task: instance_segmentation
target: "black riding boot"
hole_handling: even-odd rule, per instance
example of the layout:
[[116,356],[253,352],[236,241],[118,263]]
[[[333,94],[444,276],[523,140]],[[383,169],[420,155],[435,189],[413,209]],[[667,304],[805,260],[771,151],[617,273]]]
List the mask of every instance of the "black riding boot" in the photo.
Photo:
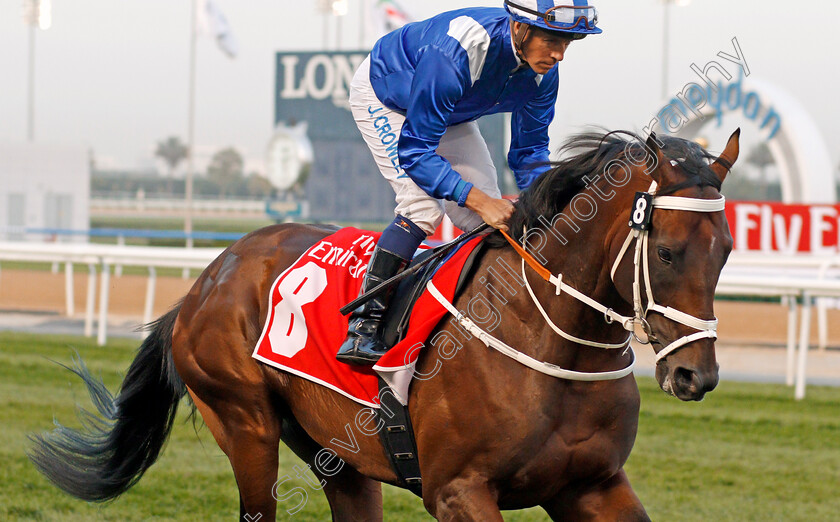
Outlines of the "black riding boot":
[[[365,365],[375,364],[384,353],[389,349],[380,338],[379,326],[389,303],[394,289],[393,285],[376,297],[368,301],[352,313],[349,323],[348,335],[335,357],[340,361],[348,364]],[[397,255],[377,246],[374,251],[363,281],[361,292],[366,292],[401,272],[409,262]]]

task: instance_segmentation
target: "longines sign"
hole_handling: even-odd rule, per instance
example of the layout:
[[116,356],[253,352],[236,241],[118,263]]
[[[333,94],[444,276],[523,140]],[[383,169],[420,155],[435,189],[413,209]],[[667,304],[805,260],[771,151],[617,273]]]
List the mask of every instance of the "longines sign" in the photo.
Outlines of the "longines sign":
[[[314,150],[313,175],[325,176],[328,171],[333,172],[337,179],[347,180],[347,170],[355,168],[368,174],[375,171],[375,166],[356,126],[349,108],[349,87],[356,70],[368,55],[368,51],[357,51],[337,52],[280,52],[276,53],[275,108],[274,125],[286,128],[296,128],[305,122],[306,136],[311,140]],[[478,122],[482,133],[497,169],[500,173],[507,167],[506,154],[505,129],[508,125],[503,114],[482,117]],[[388,204],[392,206],[390,189],[386,185]]]
[[275,110],[275,125],[282,123],[293,124],[303,121],[309,122],[309,135],[314,138],[343,138],[357,137],[358,133],[349,110],[348,96],[350,83],[356,70],[368,53],[363,51],[345,52],[281,52],[276,55]]

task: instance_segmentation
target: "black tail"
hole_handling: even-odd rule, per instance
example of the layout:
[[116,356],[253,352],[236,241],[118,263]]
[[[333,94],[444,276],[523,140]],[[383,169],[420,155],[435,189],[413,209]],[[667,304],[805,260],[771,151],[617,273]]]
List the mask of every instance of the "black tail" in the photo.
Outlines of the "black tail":
[[29,436],[34,445],[28,456],[42,474],[64,491],[83,500],[100,502],[116,498],[135,484],[156,460],[171,430],[179,401],[187,389],[175,371],[171,350],[174,323],[180,309],[179,305],[150,325],[153,330],[142,344],[135,359],[131,365],[116,399],[106,388],[100,379],[93,377],[80,358],[74,360],[71,370],[84,380],[92,400],[102,418],[84,410],[79,411],[83,427],[80,431],[66,428],[57,423],[53,432]]

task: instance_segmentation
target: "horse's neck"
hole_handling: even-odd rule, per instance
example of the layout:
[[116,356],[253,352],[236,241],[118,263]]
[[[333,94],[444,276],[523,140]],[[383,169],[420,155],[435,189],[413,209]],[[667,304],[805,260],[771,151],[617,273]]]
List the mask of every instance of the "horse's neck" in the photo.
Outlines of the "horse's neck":
[[[610,277],[610,268],[613,261],[610,257],[609,247],[617,230],[611,223],[606,224],[592,220],[579,227],[579,231],[564,244],[553,234],[547,233],[549,244],[542,250],[548,260],[546,266],[552,274],[560,276],[564,283],[603,305],[625,315],[632,312],[632,306],[620,298]],[[557,287],[544,281],[530,269],[526,269],[529,283],[536,297],[554,323],[569,334],[588,340],[604,343],[619,343],[626,338],[626,331],[618,325],[609,326],[604,322],[604,314],[568,294],[557,295]],[[538,320],[542,321],[542,317],[537,315]]]

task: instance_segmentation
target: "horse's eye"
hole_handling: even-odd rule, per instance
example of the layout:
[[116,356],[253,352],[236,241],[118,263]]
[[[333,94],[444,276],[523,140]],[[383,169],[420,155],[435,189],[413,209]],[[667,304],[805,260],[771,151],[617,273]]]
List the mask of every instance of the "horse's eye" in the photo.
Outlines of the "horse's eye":
[[670,251],[668,249],[660,247],[659,249],[658,247],[658,253],[659,259],[663,262],[667,264],[670,264],[672,260],[672,256]]

